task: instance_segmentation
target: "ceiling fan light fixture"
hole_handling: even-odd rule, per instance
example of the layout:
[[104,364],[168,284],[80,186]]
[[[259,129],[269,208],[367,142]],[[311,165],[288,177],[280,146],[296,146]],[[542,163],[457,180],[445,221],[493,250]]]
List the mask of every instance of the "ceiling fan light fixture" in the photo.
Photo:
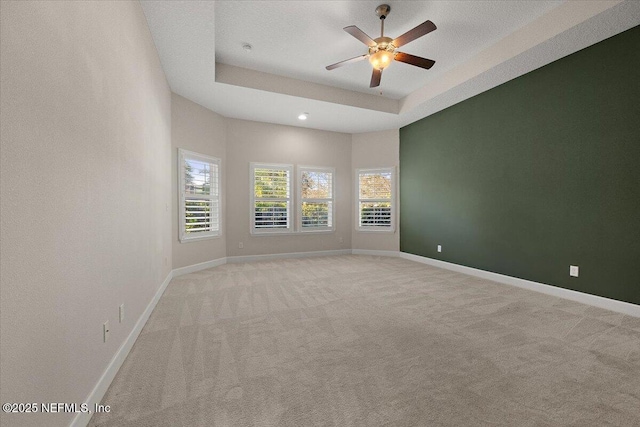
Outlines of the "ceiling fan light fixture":
[[393,59],[393,53],[389,51],[385,50],[379,50],[369,56],[369,61],[374,68],[379,70],[383,70],[389,65],[390,65]]
[[383,4],[376,7],[376,13],[380,19],[381,27],[381,33],[380,37],[373,39],[355,25],[344,27],[343,30],[366,45],[369,53],[338,62],[325,67],[328,70],[333,70],[345,65],[363,60],[367,57],[373,68],[373,70],[369,88],[379,87],[381,81],[382,71],[394,61],[402,62],[411,65],[425,69],[429,69],[435,64],[434,60],[428,59],[397,51],[396,49],[413,41],[433,31],[437,28],[434,23],[428,20],[401,35],[394,39],[384,36],[384,23],[391,9],[389,5]]

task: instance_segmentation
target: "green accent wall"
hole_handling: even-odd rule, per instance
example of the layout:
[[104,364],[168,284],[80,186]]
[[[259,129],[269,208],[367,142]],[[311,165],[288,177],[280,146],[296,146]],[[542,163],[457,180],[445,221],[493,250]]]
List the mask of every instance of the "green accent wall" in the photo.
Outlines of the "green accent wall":
[[[638,26],[400,129],[400,249],[404,252],[628,302],[640,305],[640,30]],[[579,265],[580,277],[569,277],[569,265]],[[438,243],[443,246],[442,254],[436,251]]]

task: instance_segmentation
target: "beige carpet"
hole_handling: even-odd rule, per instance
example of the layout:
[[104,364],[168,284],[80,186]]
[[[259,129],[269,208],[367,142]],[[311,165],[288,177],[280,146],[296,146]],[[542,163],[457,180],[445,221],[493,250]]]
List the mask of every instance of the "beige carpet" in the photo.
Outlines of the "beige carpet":
[[112,413],[93,416],[90,426],[616,426],[640,426],[640,319],[396,258],[342,256],[227,265],[177,278],[171,282],[101,403],[111,405]]

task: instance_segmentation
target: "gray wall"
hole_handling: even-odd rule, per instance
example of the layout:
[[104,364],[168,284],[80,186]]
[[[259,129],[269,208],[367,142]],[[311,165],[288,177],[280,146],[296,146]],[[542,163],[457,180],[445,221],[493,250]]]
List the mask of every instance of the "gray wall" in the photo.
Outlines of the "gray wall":
[[[171,129],[170,92],[139,2],[51,2],[1,1],[0,49],[1,199],[0,357],[2,362],[0,402],[84,402],[96,383],[171,269]],[[32,414],[0,414],[1,425],[69,425],[74,413],[52,415]],[[112,327],[109,342],[102,343],[102,323],[108,319]],[[126,316],[123,324],[118,324],[118,305],[125,302]]]
[[[399,163],[399,129],[389,130],[352,135],[352,159],[353,193],[351,226],[352,226],[352,249],[399,251],[399,192],[396,190],[396,223],[394,232],[365,232],[356,230],[357,201],[355,169],[368,168],[397,167]],[[398,188],[399,176],[396,168],[396,188]]]
[[[226,230],[227,234],[227,256],[235,256],[345,249],[351,248],[351,230],[353,222],[351,218],[351,135],[339,133],[233,119],[226,119],[227,149],[226,180],[227,206]],[[318,166],[335,167],[336,171],[335,195],[336,211],[336,229],[334,233],[312,235],[302,234],[279,236],[250,235],[250,195],[249,166],[250,162],[282,163],[306,166]],[[239,249],[238,242],[243,242],[245,248]]]
[[226,257],[226,249],[225,215],[226,207],[226,191],[221,191],[221,228],[222,232],[219,237],[182,243],[179,241],[178,230],[179,195],[178,191],[177,160],[178,148],[184,149],[211,156],[221,158],[221,188],[225,187],[227,165],[226,160],[226,143],[225,118],[179,95],[172,94],[172,194],[173,214],[172,218],[173,260],[173,268],[178,268]]
[[[398,166],[399,130],[393,130],[352,135],[226,118],[173,93],[172,98],[172,129],[173,243],[173,267],[178,268],[225,257],[356,248],[363,249],[397,251],[399,247],[399,234],[397,230],[393,233],[373,232],[359,232],[355,230],[354,172],[356,168]],[[296,234],[283,236],[267,235],[256,236],[250,234],[249,201],[250,191],[249,162],[287,163],[299,166],[324,166],[336,168],[336,232],[328,234]],[[222,159],[223,193],[223,208],[226,212],[223,222],[223,234],[220,238],[184,243],[178,241],[177,148],[182,148]],[[239,242],[243,243],[243,248],[239,249]]]

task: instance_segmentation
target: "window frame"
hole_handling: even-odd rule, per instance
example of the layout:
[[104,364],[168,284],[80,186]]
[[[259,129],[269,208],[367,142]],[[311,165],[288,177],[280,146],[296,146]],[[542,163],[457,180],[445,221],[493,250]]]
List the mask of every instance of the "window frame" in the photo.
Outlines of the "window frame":
[[[355,227],[356,231],[371,233],[391,233],[395,232],[396,206],[396,167],[381,167],[379,168],[361,168],[355,169]],[[383,173],[391,173],[391,194],[389,199],[360,199],[360,175],[364,173],[370,174]],[[390,203],[391,212],[390,219],[390,225],[382,227],[380,226],[361,226],[361,215],[360,206],[362,202],[388,202]]]
[[[335,189],[336,191],[335,178],[336,176],[334,167],[302,166],[297,166],[297,183],[298,187],[296,204],[297,208],[297,219],[296,223],[298,232],[303,233],[331,233],[335,231]],[[325,173],[331,173],[331,198],[303,198],[302,193],[302,175],[305,171]],[[302,211],[302,206],[304,202],[319,203],[328,202],[331,206],[330,211],[330,215],[331,226],[302,227],[302,222],[303,218]]]
[[[219,238],[222,234],[223,227],[222,208],[222,187],[221,183],[222,177],[222,163],[220,158],[202,154],[179,148],[178,151],[178,180],[179,196],[178,219],[179,223],[178,232],[179,242],[184,243],[208,239]],[[212,191],[210,195],[190,195],[189,198],[213,201],[217,202],[217,230],[197,233],[196,235],[190,236],[186,230],[186,197],[185,187],[186,183],[185,176],[185,160],[190,159],[210,164],[217,167],[217,181],[216,179],[217,190],[215,196]]]
[[[250,235],[276,235],[291,234],[295,233],[294,226],[293,216],[294,166],[291,164],[266,163],[260,162],[250,162],[249,175],[250,199]],[[285,170],[289,172],[288,194],[289,198],[256,198],[255,193],[255,169],[264,169]],[[255,223],[255,204],[257,200],[285,201],[288,205],[287,210],[287,222],[288,226],[285,228],[256,228]]]

